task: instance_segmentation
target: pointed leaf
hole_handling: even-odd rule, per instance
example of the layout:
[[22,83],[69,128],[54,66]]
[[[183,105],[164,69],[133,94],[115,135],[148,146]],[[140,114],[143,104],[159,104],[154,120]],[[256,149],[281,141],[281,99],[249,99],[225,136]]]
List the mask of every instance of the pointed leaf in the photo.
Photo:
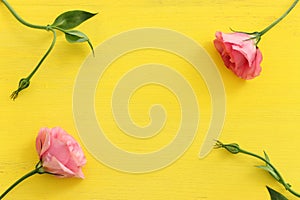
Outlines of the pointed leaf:
[[264,152],[265,158],[269,163],[270,161],[269,157],[265,151]]
[[63,13],[57,17],[51,26],[53,27],[57,27],[66,30],[71,29],[76,27],[85,21],[97,14],[98,13],[92,13],[80,10],[75,10],[71,11],[68,11],[64,13]]
[[[280,179],[276,173],[275,172],[273,168],[272,168],[267,162],[265,166],[255,166],[257,167],[264,170],[268,171],[277,181],[280,181]],[[269,162],[270,162],[270,161],[269,157],[265,151],[264,152],[265,160]]]
[[289,200],[287,198],[278,192],[272,189],[267,186],[267,188],[269,192],[271,199],[272,200]]
[[268,171],[278,182],[280,179],[276,173],[274,171],[269,165],[265,166],[257,166],[255,167]]
[[94,49],[92,44],[89,40],[87,41],[92,51],[94,58],[95,56]]
[[87,36],[83,33],[79,31],[75,30],[71,30],[69,31],[65,31],[65,36],[67,41],[71,43],[78,43],[85,42],[89,40]]
[[75,43],[88,42],[89,45],[94,55],[94,50],[92,45],[88,37],[83,33],[79,31],[75,30],[68,30],[70,31],[65,31],[65,37],[67,41],[71,43]]

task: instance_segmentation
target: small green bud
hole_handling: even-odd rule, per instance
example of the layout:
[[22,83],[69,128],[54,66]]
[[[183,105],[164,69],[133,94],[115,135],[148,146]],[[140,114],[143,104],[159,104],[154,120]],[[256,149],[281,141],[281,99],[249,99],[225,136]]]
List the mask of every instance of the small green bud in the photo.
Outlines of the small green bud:
[[19,82],[19,86],[18,90],[20,91],[26,88],[30,85],[30,81],[26,78],[22,78]]
[[217,142],[215,146],[215,148],[224,148],[228,151],[233,154],[236,154],[240,152],[240,148],[238,144],[234,143],[228,144],[223,144],[222,142],[218,141]]
[[240,152],[240,150],[239,145],[235,143],[230,143],[232,144],[228,144],[224,145],[224,148],[228,151],[233,154],[236,154]]
[[17,90],[12,93],[10,97],[11,97],[11,99],[15,100],[18,96],[19,92],[27,88],[30,84],[30,82],[28,78],[23,78],[19,81],[19,85]]

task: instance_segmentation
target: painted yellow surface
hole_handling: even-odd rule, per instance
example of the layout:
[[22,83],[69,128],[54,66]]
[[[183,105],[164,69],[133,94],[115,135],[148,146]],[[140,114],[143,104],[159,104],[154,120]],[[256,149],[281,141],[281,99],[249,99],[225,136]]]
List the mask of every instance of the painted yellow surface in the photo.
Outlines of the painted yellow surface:
[[[95,47],[116,34],[133,29],[147,27],[160,27],[177,31],[192,38],[205,48],[216,64],[223,79],[227,98],[225,123],[220,140],[224,142],[237,142],[244,148],[257,153],[266,150],[271,159],[295,190],[300,191],[299,133],[300,109],[300,59],[299,55],[300,33],[300,5],[280,24],[265,35],[259,45],[264,57],[262,64],[263,70],[261,76],[251,81],[240,80],[224,67],[222,61],[213,46],[212,42],[216,30],[229,31],[229,27],[239,30],[250,31],[259,31],[272,22],[290,6],[293,1],[273,0],[262,1],[256,0],[237,1],[233,0],[133,0],[129,1],[119,0],[87,1],[71,0],[60,1],[30,0],[26,1],[10,0],[11,4],[25,20],[38,24],[50,24],[56,16],[64,11],[75,9],[87,10],[100,13],[78,28],[89,36]],[[82,180],[74,179],[60,179],[46,175],[37,175],[25,181],[8,195],[6,199],[54,199],[157,200],[167,199],[180,200],[196,200],[269,199],[265,184],[281,192],[285,191],[268,174],[254,167],[262,163],[254,159],[241,155],[232,155],[221,150],[214,150],[204,159],[198,159],[199,150],[209,125],[210,115],[210,98],[203,80],[190,65],[174,55],[160,55],[161,51],[139,51],[121,58],[115,62],[101,79],[103,94],[109,95],[119,76],[137,65],[150,62],[157,63],[161,61],[178,70],[190,83],[199,101],[200,113],[200,123],[196,138],[184,155],[173,164],[165,168],[151,173],[141,174],[130,174],[111,169],[98,161],[84,148],[88,161],[87,165],[83,168],[86,178]],[[35,138],[40,127],[48,127],[61,126],[80,141],[73,118],[72,103],[73,87],[81,65],[90,52],[87,44],[72,45],[65,42],[63,34],[59,34],[56,47],[33,79],[30,87],[20,94],[16,101],[10,100],[9,95],[15,89],[20,78],[27,76],[46,50],[51,40],[51,34],[44,31],[31,29],[21,25],[13,18],[4,5],[0,2],[0,126],[0,190],[4,191],[12,182],[33,168],[37,160],[34,144]],[[154,103],[163,103],[168,114],[167,124],[161,135],[141,141],[123,135],[111,117],[111,111],[98,100],[95,105],[98,119],[103,123],[112,141],[126,150],[140,153],[153,151],[168,143],[178,128],[180,110],[174,94],[164,91],[163,87],[149,85],[137,91],[130,100],[130,111],[134,122],[142,126],[149,123],[148,109]],[[101,93],[97,90],[96,99],[101,99]],[[290,194],[284,193],[290,199],[295,199]]]

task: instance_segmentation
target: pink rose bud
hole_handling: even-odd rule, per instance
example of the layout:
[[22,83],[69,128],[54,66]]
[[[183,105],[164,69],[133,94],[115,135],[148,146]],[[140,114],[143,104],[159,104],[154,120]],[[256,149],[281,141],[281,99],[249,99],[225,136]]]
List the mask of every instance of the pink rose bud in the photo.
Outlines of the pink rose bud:
[[256,45],[255,39],[248,39],[252,37],[252,36],[248,34],[244,33],[240,33],[236,32],[227,34],[220,32],[216,32],[216,38],[214,42],[215,47],[220,54],[226,67],[232,71],[239,77],[246,80],[254,78],[260,74],[261,68],[260,64],[262,60],[262,54],[259,49]]
[[47,128],[41,128],[36,139],[36,149],[40,158],[40,161],[43,167],[44,171],[53,174],[64,177],[73,177],[84,178],[83,171],[82,173],[81,167],[86,164],[86,159],[82,150],[80,146],[75,139],[61,128],[57,127],[51,129]]

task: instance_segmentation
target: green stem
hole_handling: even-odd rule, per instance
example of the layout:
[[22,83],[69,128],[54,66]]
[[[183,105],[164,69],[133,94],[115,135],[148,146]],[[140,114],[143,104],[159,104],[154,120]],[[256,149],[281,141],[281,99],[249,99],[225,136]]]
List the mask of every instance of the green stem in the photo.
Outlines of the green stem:
[[240,148],[238,144],[234,143],[228,144],[224,144],[219,141],[218,140],[215,147],[218,148],[224,148],[228,151],[233,154],[241,153],[244,154],[257,158],[265,163],[270,167],[272,168],[274,173],[276,174],[278,178],[278,182],[284,186],[287,191],[298,197],[300,197],[300,194],[296,192],[292,189],[290,184],[286,183],[282,176],[272,163],[266,158],[264,158],[258,155],[247,151]]
[[36,168],[23,176],[14,183],[0,196],[0,200],[4,198],[10,191],[20,183],[26,179],[30,177],[35,174],[39,173],[39,170],[43,167],[41,166],[40,166]]
[[51,44],[44,56],[42,58],[34,69],[28,76],[26,79],[28,79],[28,81],[29,81],[39,68],[43,62],[47,57],[50,53],[54,47],[56,42],[56,33],[53,29],[49,27],[49,29],[53,34],[53,39]]
[[49,48],[32,72],[25,78],[22,78],[19,82],[18,89],[12,93],[10,97],[14,100],[15,99],[16,99],[20,91],[21,91],[27,88],[30,84],[30,80],[36,72],[47,57],[50,53],[55,45],[56,41],[56,31],[50,26],[49,25],[45,26],[37,25],[29,23],[22,19],[11,6],[6,0],[2,0],[2,1],[15,18],[21,23],[26,26],[31,28],[38,29],[42,29],[47,31],[51,31],[53,34],[53,39],[51,44]]
[[232,32],[233,31],[234,32],[247,34],[253,36],[248,39],[245,40],[256,40],[255,45],[256,43],[256,47],[260,41],[262,36],[266,33],[281,21],[290,13],[297,4],[299,1],[300,0],[295,0],[294,2],[285,13],[276,20],[271,24],[261,31],[260,32],[254,31],[256,32],[248,32],[240,31],[236,31],[230,28]]
[[270,25],[261,31],[259,33],[260,37],[266,33],[276,25],[287,16],[296,5],[299,1],[300,0],[295,0],[294,2],[288,10],[280,17]]
[[252,156],[253,157],[255,157],[261,160],[271,167],[278,177],[279,179],[279,183],[281,183],[285,188],[287,190],[293,194],[298,197],[300,197],[300,194],[294,191],[288,183],[286,183],[282,176],[279,172],[275,167],[274,165],[269,162],[269,161],[262,157],[258,155],[244,150],[240,148],[239,151],[239,153],[241,153]]
[[2,1],[8,9],[19,22],[28,27],[37,29],[41,29],[48,30],[48,27],[46,26],[35,25],[27,22],[21,18],[11,6],[6,0],[2,0]]
[[18,97],[19,92],[27,88],[30,84],[30,80],[37,71],[41,65],[50,53],[54,47],[56,42],[56,31],[52,28],[47,26],[47,29],[53,33],[53,39],[51,44],[47,51],[41,59],[37,65],[33,70],[26,78],[22,78],[19,83],[18,89],[13,92],[10,97],[14,100]]

